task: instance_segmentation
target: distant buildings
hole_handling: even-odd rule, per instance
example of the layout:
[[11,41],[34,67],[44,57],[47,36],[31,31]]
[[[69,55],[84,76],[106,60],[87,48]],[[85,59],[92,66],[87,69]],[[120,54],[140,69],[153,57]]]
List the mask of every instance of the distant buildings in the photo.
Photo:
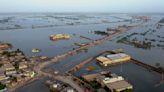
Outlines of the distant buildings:
[[35,72],[31,70],[24,70],[24,71],[23,75],[27,77],[31,77],[31,78],[35,76]]
[[8,79],[8,77],[4,74],[4,70],[3,72],[0,72],[0,81],[2,81]]
[[1,43],[0,41],[0,50],[3,50],[8,49],[12,47],[11,44],[7,43]]
[[19,83],[24,82],[24,81],[32,78],[33,76],[34,78],[35,72],[29,67],[30,61],[24,56],[23,51],[22,53],[19,49],[15,51],[0,50],[0,82],[1,84],[6,86],[9,87],[14,87]]
[[145,21],[147,21],[151,19],[149,16],[133,16],[133,18]]
[[4,70],[8,71],[15,70],[15,67],[10,63],[8,64],[4,64],[3,69],[4,67]]
[[17,71],[15,70],[9,70],[11,71],[6,71],[5,75],[6,74],[7,75],[12,75],[17,73]]
[[28,68],[27,63],[25,62],[20,62],[19,65],[19,69],[24,69]]

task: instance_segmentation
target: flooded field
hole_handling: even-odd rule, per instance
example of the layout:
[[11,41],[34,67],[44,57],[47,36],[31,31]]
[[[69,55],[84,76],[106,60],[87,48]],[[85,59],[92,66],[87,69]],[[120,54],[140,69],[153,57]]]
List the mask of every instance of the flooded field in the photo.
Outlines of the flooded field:
[[[163,57],[164,53],[164,42],[163,44],[164,38],[164,26],[158,29],[157,26],[158,21],[164,17],[164,15],[155,14],[149,15],[152,20],[145,22],[130,17],[135,15],[133,14],[0,14],[0,41],[8,42],[12,44],[14,48],[19,48],[24,52],[26,56],[31,57],[34,55],[42,55],[52,57],[63,53],[71,50],[78,47],[73,43],[87,43],[93,41],[86,39],[79,36],[84,36],[94,40],[104,37],[102,35],[98,35],[91,32],[98,30],[104,31],[108,28],[116,28],[123,25],[139,25],[128,31],[115,37],[111,40],[107,41],[102,44],[88,49],[84,52],[78,54],[67,58],[67,59],[55,64],[49,66],[49,68],[63,72],[67,71],[77,64],[87,59],[96,55],[101,52],[106,50],[110,50],[119,48],[123,48],[125,52],[132,56],[134,58],[143,62],[154,66],[159,62],[161,67],[164,67]],[[150,72],[141,67],[131,63],[127,64],[119,65],[107,68],[107,70],[110,70],[115,73],[125,77],[134,87],[134,92],[163,92],[164,88],[164,84],[157,87],[153,87],[160,79],[160,75],[153,72]],[[43,85],[43,81],[37,81],[24,87],[17,90],[19,92],[33,92],[37,91],[42,92],[49,92],[45,86]],[[96,61],[92,61],[74,75],[80,75],[105,70],[99,66]],[[68,40],[50,41],[49,36],[53,34],[68,34],[72,37]],[[135,39],[139,42],[143,41],[152,43],[148,49],[142,48],[144,46],[135,46],[133,42],[129,42]],[[37,54],[32,53],[31,51],[33,48],[37,48],[41,49],[41,52]],[[97,68],[91,72],[90,72],[85,69],[91,65]],[[129,37],[128,39],[121,42],[117,42],[125,37]],[[38,85],[34,89],[33,85]]]

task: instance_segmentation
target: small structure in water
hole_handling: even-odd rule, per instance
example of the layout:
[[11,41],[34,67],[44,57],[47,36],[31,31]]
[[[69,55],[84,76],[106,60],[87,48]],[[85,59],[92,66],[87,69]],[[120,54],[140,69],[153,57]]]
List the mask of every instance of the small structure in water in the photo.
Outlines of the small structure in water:
[[91,71],[95,70],[97,68],[93,66],[88,66],[86,69],[86,70]]
[[66,34],[53,34],[55,35],[50,35],[50,40],[56,41],[57,40],[66,39],[70,39],[70,35]]
[[38,53],[42,50],[35,48],[33,48],[32,51],[34,53]]
[[85,46],[87,44],[81,43],[73,43],[77,46]]

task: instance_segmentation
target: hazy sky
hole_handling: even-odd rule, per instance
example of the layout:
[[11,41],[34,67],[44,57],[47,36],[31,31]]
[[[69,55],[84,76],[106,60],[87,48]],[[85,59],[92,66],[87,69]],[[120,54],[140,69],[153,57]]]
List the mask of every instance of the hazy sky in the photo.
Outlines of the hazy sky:
[[164,13],[164,0],[0,0],[0,12],[160,12]]

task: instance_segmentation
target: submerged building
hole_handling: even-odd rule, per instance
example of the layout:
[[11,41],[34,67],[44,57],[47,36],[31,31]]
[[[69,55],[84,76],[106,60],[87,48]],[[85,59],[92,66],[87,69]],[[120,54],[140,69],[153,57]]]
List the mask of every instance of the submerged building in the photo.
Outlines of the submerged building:
[[70,39],[70,35],[66,34],[57,34],[53,35],[50,35],[50,40],[55,40],[66,39]]
[[100,84],[102,88],[106,89],[107,92],[109,91],[110,92],[132,92],[133,86],[129,83],[121,76],[119,76],[115,74],[108,72],[101,73],[100,71],[100,73],[85,75],[81,77],[85,78],[83,79],[89,82],[95,81],[99,84]]
[[107,57],[101,56],[97,57],[96,59],[99,63],[101,65],[106,66],[115,64],[125,62],[130,60],[132,58],[128,55],[123,53],[120,53],[116,54],[112,54],[105,56]]

